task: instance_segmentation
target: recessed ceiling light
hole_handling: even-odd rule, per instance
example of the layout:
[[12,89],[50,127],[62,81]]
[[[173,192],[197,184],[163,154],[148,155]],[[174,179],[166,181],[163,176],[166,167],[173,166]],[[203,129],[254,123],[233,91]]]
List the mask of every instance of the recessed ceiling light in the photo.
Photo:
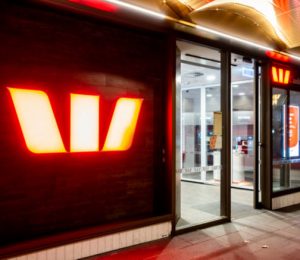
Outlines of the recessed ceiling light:
[[212,94],[207,94],[206,97],[212,97]]
[[250,116],[238,116],[238,119],[241,120],[249,120],[250,118]]
[[214,75],[209,75],[205,78],[209,81],[212,81],[216,79],[216,76]]
[[246,94],[243,92],[238,93],[239,96],[244,96]]
[[240,86],[237,84],[232,84],[233,89],[234,88],[238,88]]

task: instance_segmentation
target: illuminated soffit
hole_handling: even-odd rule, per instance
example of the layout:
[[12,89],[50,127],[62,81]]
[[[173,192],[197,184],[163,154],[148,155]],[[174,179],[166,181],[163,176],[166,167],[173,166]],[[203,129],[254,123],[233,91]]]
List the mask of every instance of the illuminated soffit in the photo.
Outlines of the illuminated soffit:
[[[283,43],[287,49],[300,46],[300,36],[298,26],[300,22],[300,1],[296,0],[237,0],[233,1],[225,0],[177,0],[177,1],[193,10],[188,15],[190,19],[198,23],[201,22],[201,17],[205,17],[204,13],[213,11],[211,10],[220,11],[220,16],[224,15],[224,11],[231,11],[232,18],[236,14],[253,21],[274,40]],[[211,21],[211,25],[213,25],[216,16],[212,16]],[[203,21],[208,25],[210,21]],[[224,22],[223,25],[220,29],[224,30]],[[276,35],[274,38],[273,31]]]
[[223,0],[125,0],[68,0],[69,2],[86,3],[109,3],[116,6],[121,9],[130,11],[143,14],[156,19],[168,20],[181,25],[186,25],[186,30],[192,28],[216,37],[226,38],[228,40],[265,50],[275,49],[279,51],[289,52],[291,57],[300,61],[300,34],[298,31],[298,24],[300,24],[300,0],[237,0],[233,1]]

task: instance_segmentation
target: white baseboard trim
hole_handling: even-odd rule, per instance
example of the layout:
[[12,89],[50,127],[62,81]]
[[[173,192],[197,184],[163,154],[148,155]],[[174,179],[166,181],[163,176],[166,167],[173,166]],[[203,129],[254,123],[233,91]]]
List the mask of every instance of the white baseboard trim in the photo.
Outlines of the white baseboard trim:
[[300,192],[295,192],[297,193],[293,193],[277,197],[273,198],[272,201],[272,210],[273,210],[286,207],[288,206],[297,205],[295,204],[300,204]]
[[75,243],[63,245],[61,246],[36,252],[29,254],[7,259],[8,260],[72,260],[95,255],[131,246],[147,242],[156,240],[170,236],[172,227],[171,222],[165,222],[161,223],[121,232],[86,240],[80,241]]

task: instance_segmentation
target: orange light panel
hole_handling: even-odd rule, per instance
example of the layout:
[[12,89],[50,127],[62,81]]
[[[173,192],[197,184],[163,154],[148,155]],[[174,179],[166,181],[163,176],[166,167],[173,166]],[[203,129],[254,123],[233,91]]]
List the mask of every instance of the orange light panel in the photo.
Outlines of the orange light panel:
[[71,124],[70,147],[70,152],[86,152],[99,151],[99,96],[87,95],[75,94],[71,94]]
[[278,82],[277,68],[273,66],[272,69],[272,74],[273,82]]
[[281,53],[275,52],[277,51],[272,51],[268,50],[267,52],[266,50],[266,55],[271,58],[277,60],[284,62],[289,62],[290,59],[289,56],[285,55]]
[[285,71],[284,82],[282,83],[287,84],[289,83],[290,75],[290,70],[287,70]]
[[27,147],[32,153],[59,153],[66,152],[57,124],[49,99],[46,93],[42,91],[12,88],[8,88],[13,101],[13,102],[21,128]]
[[98,9],[102,11],[111,12],[116,12],[117,10],[117,6],[107,2],[100,0],[69,0],[69,2],[77,3],[83,5]]
[[127,150],[131,147],[135,131],[138,118],[143,100],[144,99],[126,98],[120,98],[117,102],[108,132],[103,149],[103,151],[123,151]]
[[278,69],[279,73],[279,83],[283,83],[284,79],[283,74],[283,69],[280,68]]

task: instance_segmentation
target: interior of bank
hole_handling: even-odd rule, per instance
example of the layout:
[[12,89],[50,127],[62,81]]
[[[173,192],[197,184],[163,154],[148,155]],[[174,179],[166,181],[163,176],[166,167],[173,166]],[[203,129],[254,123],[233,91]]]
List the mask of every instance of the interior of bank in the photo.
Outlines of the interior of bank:
[[220,193],[222,137],[222,114],[221,103],[223,98],[230,98],[231,106],[231,150],[232,166],[231,171],[232,203],[232,214],[245,214],[253,209],[253,187],[255,159],[254,155],[255,101],[254,60],[248,57],[231,53],[231,97],[221,97],[221,55],[219,50],[178,40],[177,46],[180,51],[180,68],[177,68],[176,86],[177,90],[176,129],[176,173],[180,174],[181,184],[180,190],[181,204],[181,217],[177,224],[178,228],[203,223],[220,218]]

